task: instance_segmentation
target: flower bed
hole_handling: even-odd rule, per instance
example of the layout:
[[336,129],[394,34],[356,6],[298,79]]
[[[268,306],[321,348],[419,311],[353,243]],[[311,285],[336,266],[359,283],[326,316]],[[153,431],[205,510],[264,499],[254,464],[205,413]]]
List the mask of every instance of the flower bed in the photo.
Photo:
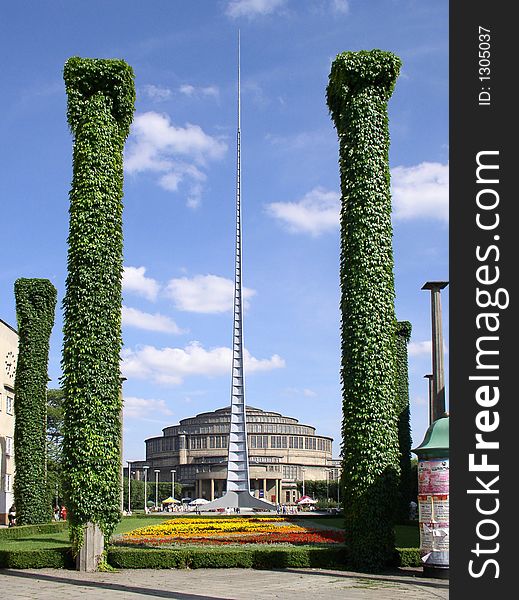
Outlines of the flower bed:
[[182,518],[170,520],[158,525],[136,529],[113,541],[119,545],[159,546],[192,544],[199,545],[260,544],[291,544],[295,545],[314,544],[335,544],[344,543],[344,532],[340,530],[333,530],[309,528],[290,523],[282,518],[234,518],[196,519]]

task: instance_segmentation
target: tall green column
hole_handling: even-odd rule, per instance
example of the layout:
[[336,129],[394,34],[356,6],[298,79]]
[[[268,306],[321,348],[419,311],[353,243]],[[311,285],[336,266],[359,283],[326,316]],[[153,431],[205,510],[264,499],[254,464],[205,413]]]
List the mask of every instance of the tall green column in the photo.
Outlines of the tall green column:
[[409,519],[409,505],[411,498],[412,481],[411,468],[411,441],[409,386],[408,345],[410,340],[412,329],[411,323],[407,321],[398,321],[396,332],[396,368],[397,372],[396,391],[396,408],[397,412],[400,468],[399,498],[396,516],[399,522]]
[[133,116],[135,97],[133,70],[123,61],[72,57],[65,65],[64,76],[68,98],[67,117],[74,138],[72,187],[70,193],[70,219],[67,281],[64,305],[63,388],[65,397],[63,455],[64,489],[70,520],[71,537],[76,550],[82,546],[85,525],[91,524],[101,530],[106,538],[110,535],[120,518],[121,421],[120,370],[123,249],[122,219],[123,173],[123,148]]
[[50,336],[53,328],[57,291],[48,279],[28,279],[22,278],[15,281],[14,285],[19,338],[19,349],[15,381],[15,423],[14,438],[16,469],[14,481],[14,491],[17,525],[45,523],[51,519],[51,506],[48,500],[46,485],[46,432],[48,365]]
[[327,103],[339,137],[341,192],[341,258],[340,262],[342,359],[341,370],[343,397],[342,451],[343,455],[343,500],[348,556],[351,563],[360,568],[380,569],[392,558],[394,550],[393,519],[399,479],[399,459],[395,394],[395,319],[390,184],[388,157],[389,141],[387,103],[392,93],[401,63],[396,55],[378,50],[342,53],[333,61],[327,89]]

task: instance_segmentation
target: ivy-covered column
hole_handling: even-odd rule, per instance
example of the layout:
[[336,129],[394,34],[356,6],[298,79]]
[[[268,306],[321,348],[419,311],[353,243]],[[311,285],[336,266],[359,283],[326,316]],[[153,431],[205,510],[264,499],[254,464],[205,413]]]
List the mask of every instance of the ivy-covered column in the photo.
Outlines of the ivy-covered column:
[[17,280],[14,287],[19,338],[19,349],[15,381],[15,420],[14,441],[16,468],[14,483],[14,492],[17,524],[22,525],[44,523],[51,519],[51,507],[48,501],[46,485],[46,419],[49,343],[54,321],[57,292],[51,282],[45,279],[21,279]]
[[395,345],[397,378],[396,377],[396,406],[398,422],[398,431],[400,466],[399,500],[396,517],[401,523],[409,518],[409,504],[411,500],[412,487],[411,474],[411,444],[412,446],[410,419],[409,384],[408,349],[408,344],[410,340],[412,329],[411,323],[407,321],[397,321]]
[[358,568],[381,569],[394,553],[394,514],[399,476],[399,459],[395,397],[395,326],[390,180],[388,157],[389,143],[387,103],[392,93],[401,62],[393,53],[373,50],[341,53],[333,62],[327,89],[327,103],[339,137],[339,157],[341,184],[341,258],[340,262],[342,359],[341,372],[343,395],[342,451],[343,455],[343,501],[349,561]]
[[[121,60],[86,59],[74,57],[65,62],[64,77],[68,99],[68,122],[74,137],[73,178],[70,196],[70,215],[68,269],[64,307],[63,388],[65,397],[63,455],[64,489],[70,522],[71,539],[76,550],[82,548],[84,539],[90,546],[91,529],[99,529],[108,539],[120,518],[121,414],[120,380],[121,320],[123,254],[122,216],[123,176],[123,147],[133,118],[135,97],[134,76],[131,67]],[[98,553],[99,543],[93,542],[94,550]],[[80,561],[81,569],[91,570]]]

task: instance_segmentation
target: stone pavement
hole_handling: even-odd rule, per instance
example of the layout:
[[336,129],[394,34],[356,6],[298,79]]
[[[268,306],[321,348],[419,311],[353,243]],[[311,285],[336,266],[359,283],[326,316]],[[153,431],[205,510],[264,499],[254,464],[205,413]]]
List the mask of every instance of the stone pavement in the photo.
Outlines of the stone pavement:
[[253,570],[245,569],[150,570],[122,570],[112,573],[81,573],[74,571],[51,569],[28,570],[0,569],[0,589],[4,598],[15,599],[67,600],[81,596],[89,600],[107,599],[150,600],[155,597],[182,600],[263,600],[277,598],[298,598],[356,600],[424,600],[449,599],[449,581],[421,577],[421,569],[403,569],[396,573],[375,575],[319,569]]

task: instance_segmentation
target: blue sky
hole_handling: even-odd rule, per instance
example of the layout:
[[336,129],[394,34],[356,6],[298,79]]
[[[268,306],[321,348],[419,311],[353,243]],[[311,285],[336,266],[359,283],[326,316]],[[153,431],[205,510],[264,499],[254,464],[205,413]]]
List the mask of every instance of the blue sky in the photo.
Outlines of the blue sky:
[[[431,370],[430,295],[420,289],[426,280],[448,280],[448,2],[444,0],[203,0],[109,1],[23,0],[3,6],[1,20],[2,85],[0,131],[3,172],[0,182],[4,230],[0,288],[0,318],[16,326],[13,284],[18,277],[48,277],[58,289],[58,306],[51,344],[49,373],[52,388],[58,386],[62,344],[62,301],[65,291],[72,140],[66,121],[66,96],[61,72],[68,57],[123,58],[135,69],[137,96],[136,113],[125,151],[123,360],[125,405],[124,458],[144,458],[144,439],[190,415],[228,405],[230,397],[230,360],[234,217],[237,31],[242,30],[242,180],[245,296],[246,398],[250,405],[291,415],[334,438],[334,455],[339,456],[341,415],[339,314],[338,143],[324,98],[331,61],[341,51],[379,48],[397,53],[404,65],[389,103],[397,318],[414,325],[409,352],[413,443],[419,444],[427,427],[427,381],[422,377]],[[446,359],[448,364],[448,288],[442,294]]]

